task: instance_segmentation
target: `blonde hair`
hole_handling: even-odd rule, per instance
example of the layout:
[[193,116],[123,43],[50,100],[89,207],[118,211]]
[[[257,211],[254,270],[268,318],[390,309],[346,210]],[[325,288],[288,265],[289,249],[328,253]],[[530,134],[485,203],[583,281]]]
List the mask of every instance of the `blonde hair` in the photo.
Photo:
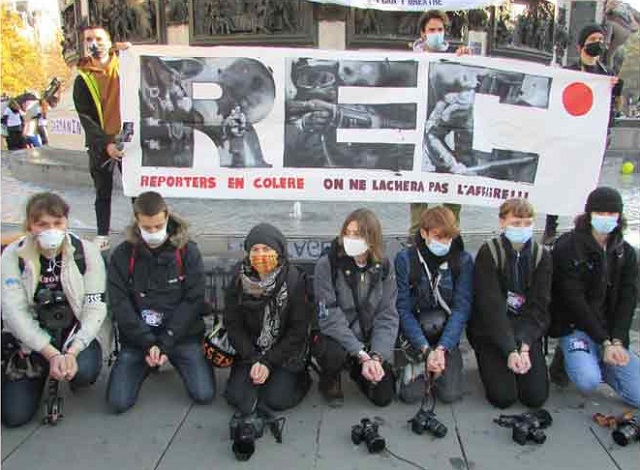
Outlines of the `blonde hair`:
[[373,259],[376,261],[382,261],[384,257],[384,253],[382,235],[382,229],[379,220],[371,210],[365,208],[361,208],[354,211],[348,215],[343,224],[340,233],[340,242],[342,245],[342,239],[346,233],[346,229],[351,222],[355,221],[358,226],[359,235],[366,241]]
[[456,238],[460,233],[460,231],[457,220],[454,213],[448,207],[442,206],[436,206],[422,211],[420,219],[420,228],[428,232],[429,230],[436,229],[441,230],[443,236],[450,238]]
[[533,207],[531,203],[526,199],[522,198],[513,198],[507,200],[503,202],[499,209],[499,217],[504,220],[509,214],[519,218],[531,218],[535,216],[535,212]]

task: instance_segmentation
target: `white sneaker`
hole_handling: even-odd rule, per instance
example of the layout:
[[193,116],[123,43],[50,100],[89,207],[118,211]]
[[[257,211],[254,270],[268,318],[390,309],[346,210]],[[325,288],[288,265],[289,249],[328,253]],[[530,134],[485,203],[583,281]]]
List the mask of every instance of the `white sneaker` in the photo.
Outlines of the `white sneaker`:
[[100,251],[105,251],[110,249],[110,240],[108,236],[96,236],[93,241]]

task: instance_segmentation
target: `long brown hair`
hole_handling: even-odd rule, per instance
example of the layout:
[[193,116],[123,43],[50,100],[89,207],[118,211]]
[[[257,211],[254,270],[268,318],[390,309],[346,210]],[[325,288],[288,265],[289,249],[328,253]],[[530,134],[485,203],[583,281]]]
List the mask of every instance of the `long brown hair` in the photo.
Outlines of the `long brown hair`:
[[343,238],[346,233],[347,226],[354,220],[358,226],[359,236],[363,238],[369,247],[369,251],[374,261],[382,261],[384,257],[384,253],[382,235],[382,229],[379,220],[371,210],[365,208],[361,208],[354,211],[348,215],[343,224],[340,233],[340,244],[343,245]]
[[26,205],[25,212],[25,218],[23,222],[23,229],[29,233],[31,225],[39,221],[42,216],[47,215],[58,218],[63,217],[68,218],[70,209],[68,204],[62,197],[55,193],[50,192],[37,193],[30,197]]

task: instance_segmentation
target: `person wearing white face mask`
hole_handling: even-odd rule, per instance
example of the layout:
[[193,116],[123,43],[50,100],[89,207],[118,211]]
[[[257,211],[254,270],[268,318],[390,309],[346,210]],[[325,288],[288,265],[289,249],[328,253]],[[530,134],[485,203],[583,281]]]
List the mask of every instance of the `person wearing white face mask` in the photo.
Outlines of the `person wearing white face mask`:
[[447,207],[438,206],[425,210],[422,215],[420,230],[416,232],[414,244],[400,251],[396,257],[395,264],[398,289],[397,306],[399,314],[403,348],[409,361],[403,372],[398,394],[400,399],[408,403],[418,401],[423,397],[425,388],[424,381],[425,371],[433,374],[436,379],[434,384],[436,396],[443,402],[449,403],[462,398],[462,357],[458,346],[462,333],[470,314],[473,294],[473,260],[470,253],[465,250],[455,216]]
[[107,390],[107,403],[114,413],[123,413],[135,404],[141,386],[150,371],[163,365],[168,361],[179,371],[191,399],[198,403],[207,403],[213,400],[215,394],[214,375],[200,347],[205,327],[201,316],[204,310],[205,279],[202,258],[196,243],[189,239],[186,222],[170,212],[162,196],[155,192],[144,192],[137,197],[134,204],[135,223],[127,230],[128,238],[114,250],[110,260],[108,276],[108,289],[110,305],[119,335],[121,349],[110,375]]
[[[58,381],[69,381],[74,388],[87,386],[95,382],[100,372],[102,360],[102,349],[96,338],[105,321],[107,311],[104,299],[105,271],[103,259],[93,244],[81,240],[67,231],[69,205],[55,193],[39,193],[32,196],[27,203],[24,228],[28,235],[8,245],[2,255],[2,314],[5,330],[14,337],[9,339],[21,350],[20,357],[3,358],[2,383],[2,424],[12,427],[19,426],[29,421],[37,411],[47,374]],[[61,343],[56,344],[56,331],[47,320],[47,313],[53,304],[58,311],[66,312],[66,325],[61,332]]]
[[548,306],[550,299],[552,272],[552,260],[548,251],[532,239],[534,215],[534,209],[526,199],[511,199],[504,202],[499,208],[499,223],[503,234],[484,243],[477,253],[474,270],[474,305],[468,324],[467,335],[475,352],[486,397],[492,405],[502,409],[510,406],[518,400],[525,406],[536,408],[542,406],[549,396],[549,385],[542,341],[550,321]]
[[381,225],[372,211],[359,208],[347,217],[340,232],[340,236],[333,242],[328,252],[319,259],[315,267],[314,286],[315,297],[318,307],[318,321],[321,333],[313,339],[312,352],[321,367],[319,389],[331,406],[341,406],[343,399],[341,384],[341,371],[347,366],[351,377],[371,402],[378,406],[387,406],[394,397],[395,380],[391,368],[392,353],[397,335],[399,321],[396,306],[397,288],[392,264],[384,257]]
[[627,404],[636,408],[640,407],[640,361],[637,354],[629,348],[629,333],[638,297],[638,260],[634,248],[623,239],[622,233],[626,223],[623,213],[623,201],[618,191],[608,187],[600,187],[589,193],[583,214],[576,218],[574,229],[558,238],[553,251],[554,270],[551,307],[552,319],[551,335],[560,339],[550,370],[552,380],[560,385],[566,385],[570,379],[583,393],[595,390],[604,379]]

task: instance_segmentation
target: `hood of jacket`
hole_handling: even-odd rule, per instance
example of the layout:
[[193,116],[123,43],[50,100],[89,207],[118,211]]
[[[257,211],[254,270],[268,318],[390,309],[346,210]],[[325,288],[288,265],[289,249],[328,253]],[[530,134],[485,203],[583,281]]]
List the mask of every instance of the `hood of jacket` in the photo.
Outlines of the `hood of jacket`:
[[[169,213],[167,228],[168,237],[168,241],[174,248],[182,248],[189,241],[188,228],[188,224],[186,221],[175,214]],[[141,237],[136,221],[134,220],[132,224],[126,228],[126,233],[127,241],[133,244],[144,243]]]

